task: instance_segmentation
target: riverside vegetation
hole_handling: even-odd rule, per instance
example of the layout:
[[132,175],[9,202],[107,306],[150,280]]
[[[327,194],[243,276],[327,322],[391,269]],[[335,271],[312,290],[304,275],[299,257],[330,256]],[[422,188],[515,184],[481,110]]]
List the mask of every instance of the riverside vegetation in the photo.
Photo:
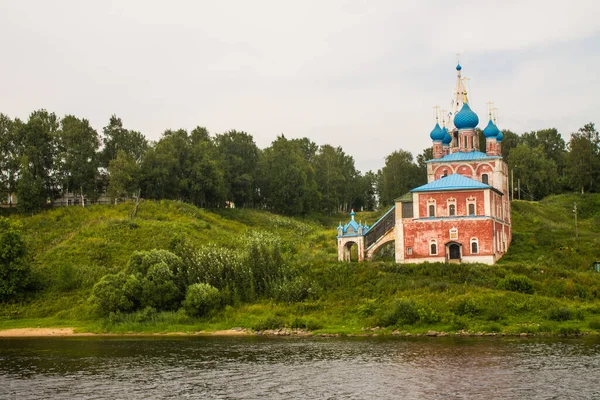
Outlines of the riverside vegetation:
[[[550,196],[539,202],[513,201],[513,241],[508,253],[496,265],[427,263],[401,265],[387,259],[385,247],[372,263],[338,263],[334,226],[347,216],[309,216],[294,218],[251,209],[222,209],[210,211],[177,201],[142,201],[135,219],[130,218],[132,202],[113,206],[69,207],[53,209],[31,216],[13,214],[7,219],[0,219],[2,229],[0,305],[0,328],[67,326],[90,332],[137,333],[212,331],[239,327],[256,331],[284,328],[308,330],[323,334],[361,334],[366,329],[378,327],[377,333],[425,333],[430,330],[449,332],[494,332],[508,334],[571,334],[600,332],[600,273],[593,272],[592,263],[600,258],[600,194]],[[572,209],[574,200],[578,205],[578,239],[575,235]],[[358,213],[357,218],[374,222],[380,213]],[[8,276],[19,276],[13,283],[7,281]]]

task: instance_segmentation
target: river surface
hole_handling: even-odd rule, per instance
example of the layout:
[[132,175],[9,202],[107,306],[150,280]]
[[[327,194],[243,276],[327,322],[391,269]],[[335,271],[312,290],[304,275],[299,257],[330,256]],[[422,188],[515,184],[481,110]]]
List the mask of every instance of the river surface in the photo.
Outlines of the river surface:
[[462,399],[600,399],[600,338],[546,339],[512,338],[304,338],[224,337],[72,337],[68,338],[0,338],[0,399],[187,399]]

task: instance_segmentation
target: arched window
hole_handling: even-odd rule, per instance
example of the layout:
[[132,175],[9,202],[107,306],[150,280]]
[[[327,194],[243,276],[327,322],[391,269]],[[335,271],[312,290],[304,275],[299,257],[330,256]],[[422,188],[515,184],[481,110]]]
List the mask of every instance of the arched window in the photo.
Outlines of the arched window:
[[430,255],[436,255],[438,254],[437,249],[437,243],[435,239],[432,239],[430,242]]
[[482,174],[481,179],[482,177],[482,183],[487,184],[489,184],[489,181],[488,174]]
[[456,213],[456,208],[455,204],[450,204],[449,207],[449,216],[454,216]]
[[435,217],[435,206],[434,204],[430,204],[429,207],[429,217]]
[[465,136],[464,139],[464,147],[465,149],[468,148],[468,137]]
[[479,253],[478,240],[477,238],[471,238],[470,242],[471,246],[471,254],[477,254]]
[[448,175],[448,174],[447,170],[444,170],[443,173],[443,177],[449,176]]
[[475,203],[469,203],[468,206],[468,214],[471,215],[475,215]]

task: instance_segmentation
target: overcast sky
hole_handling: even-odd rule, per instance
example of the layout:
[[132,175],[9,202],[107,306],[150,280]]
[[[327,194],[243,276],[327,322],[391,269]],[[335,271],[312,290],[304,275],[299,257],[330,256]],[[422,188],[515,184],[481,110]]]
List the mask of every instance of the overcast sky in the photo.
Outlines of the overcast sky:
[[487,120],[486,103],[491,100],[499,110],[498,127],[519,133],[555,126],[566,140],[586,122],[596,122],[600,105],[600,23],[600,1],[528,1],[306,1],[141,1],[52,1],[0,0],[0,112],[24,120],[32,110],[44,108],[61,116],[69,114],[88,119],[99,134],[113,113],[122,118],[126,128],[140,131],[153,141],[166,129],[205,127],[214,134],[234,129],[251,133],[260,148],[267,147],[281,132],[288,137],[308,137],[316,143],[338,145],[355,158],[357,168],[363,171],[381,169],[385,156],[398,149],[410,150],[415,156],[430,145],[429,133],[433,127],[432,106],[449,107],[456,78],[456,53],[461,53],[462,74],[470,79],[470,101],[483,129]]

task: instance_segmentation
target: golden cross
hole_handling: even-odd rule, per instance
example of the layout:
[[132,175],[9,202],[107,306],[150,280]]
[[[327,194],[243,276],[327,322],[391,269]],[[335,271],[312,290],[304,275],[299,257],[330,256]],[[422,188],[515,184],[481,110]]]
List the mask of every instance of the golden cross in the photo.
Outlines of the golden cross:
[[492,116],[493,102],[489,101],[487,104],[488,108],[488,113],[491,120]]
[[440,106],[437,106],[437,105],[433,107],[434,110],[436,123],[438,122],[439,118],[439,112]]

